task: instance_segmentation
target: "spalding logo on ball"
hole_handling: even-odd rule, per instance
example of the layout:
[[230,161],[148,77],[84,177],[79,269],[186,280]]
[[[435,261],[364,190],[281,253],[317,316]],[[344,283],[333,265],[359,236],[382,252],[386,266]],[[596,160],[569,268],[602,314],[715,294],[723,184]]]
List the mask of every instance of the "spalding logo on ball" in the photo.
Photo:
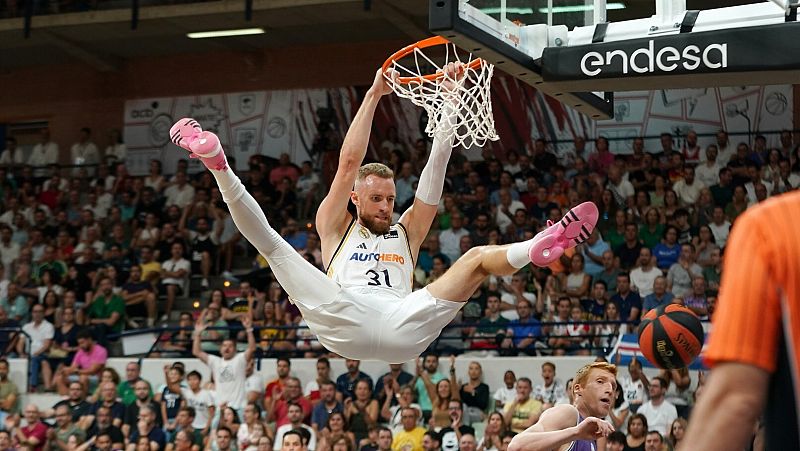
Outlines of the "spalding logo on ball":
[[686,367],[700,354],[704,341],[704,334],[702,325],[698,317],[689,309],[677,304],[669,304],[651,310],[644,316],[638,330],[640,349],[645,358],[657,367],[664,369],[677,369]]

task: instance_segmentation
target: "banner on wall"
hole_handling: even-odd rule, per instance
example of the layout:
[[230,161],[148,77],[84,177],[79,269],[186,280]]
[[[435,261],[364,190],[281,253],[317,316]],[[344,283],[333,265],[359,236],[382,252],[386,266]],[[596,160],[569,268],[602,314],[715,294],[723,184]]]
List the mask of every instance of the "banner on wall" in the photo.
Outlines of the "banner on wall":
[[[298,162],[314,159],[314,146],[321,127],[329,128],[336,132],[351,122],[356,95],[354,87],[336,89],[261,91],[182,97],[171,97],[130,100],[125,103],[124,134],[128,150],[129,171],[133,174],[146,174],[150,159],[161,159],[165,173],[173,172],[178,161],[188,156],[169,141],[169,130],[173,123],[182,117],[192,117],[199,121],[205,130],[213,131],[218,135],[228,155],[235,157],[238,169],[246,167],[248,158],[255,153],[277,158],[283,153],[288,153],[293,161]],[[190,170],[200,170],[199,162],[190,159]]]
[[[795,129],[793,119],[793,88],[791,85],[751,86],[624,92],[615,94],[615,115],[613,119],[596,122],[596,133],[609,138],[631,138],[638,136],[655,136],[644,144],[646,149],[660,149],[658,137],[661,133],[669,133],[676,137],[675,148],[680,148],[687,133],[692,129],[700,135],[708,134],[713,136],[699,138],[698,143],[701,148],[716,142],[713,134],[721,129],[728,131],[732,143],[744,142],[751,143],[756,134]],[[619,153],[632,153],[630,139],[620,141],[611,141],[612,151]],[[765,134],[769,146],[779,147],[779,135],[775,133]]]
[[[664,132],[677,136],[676,149],[683,144],[682,139],[691,128],[699,134],[712,134],[721,128],[742,137],[732,137],[732,142],[747,141],[748,134],[794,128],[792,85],[667,90],[615,93],[615,118],[597,122],[512,77],[496,76],[492,84],[493,111],[500,140],[489,143],[490,149],[502,155],[509,150],[521,151],[532,148],[532,143],[539,138],[558,143],[553,149],[559,154],[571,148],[575,136],[595,137],[599,135],[611,138],[612,152],[630,153],[631,138],[638,136],[657,136]],[[363,90],[352,87],[341,88],[264,91],[130,100],[125,103],[124,134],[129,153],[129,172],[138,175],[146,174],[150,159],[161,159],[165,173],[173,172],[178,160],[187,157],[169,141],[169,129],[176,119],[193,116],[205,128],[218,134],[228,153],[236,158],[238,169],[246,168],[248,156],[259,154],[277,158],[281,153],[288,153],[294,162],[313,160],[318,168],[323,166],[324,151],[337,152],[361,100]],[[396,131],[398,143],[410,150],[423,135],[425,121],[421,109],[390,94],[382,99],[375,114],[367,160],[386,160],[386,152],[380,151],[391,128]],[[460,149],[470,159],[481,159],[481,148]],[[658,137],[647,141],[645,149],[659,149]],[[190,160],[190,171],[200,171],[199,161]],[[699,139],[702,147],[715,141],[711,136]],[[778,135],[768,135],[768,145],[777,145]],[[335,170],[335,156],[324,163]]]

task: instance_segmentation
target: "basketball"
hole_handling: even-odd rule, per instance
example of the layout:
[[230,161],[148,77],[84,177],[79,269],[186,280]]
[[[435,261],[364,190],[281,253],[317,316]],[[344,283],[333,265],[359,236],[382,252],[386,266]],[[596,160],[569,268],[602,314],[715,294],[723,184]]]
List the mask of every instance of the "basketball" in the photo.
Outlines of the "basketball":
[[679,369],[687,366],[700,354],[704,341],[704,332],[699,318],[688,308],[675,304],[668,304],[649,311],[643,318],[638,330],[638,337],[640,349],[645,358],[655,366],[664,369]]

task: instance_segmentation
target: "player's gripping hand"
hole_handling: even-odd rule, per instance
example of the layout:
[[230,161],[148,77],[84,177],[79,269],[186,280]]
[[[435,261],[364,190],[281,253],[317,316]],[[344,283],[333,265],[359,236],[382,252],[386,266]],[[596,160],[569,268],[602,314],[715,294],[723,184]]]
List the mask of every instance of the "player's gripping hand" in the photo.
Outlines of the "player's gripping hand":
[[602,437],[606,437],[616,429],[607,421],[593,417],[587,417],[579,424],[577,426],[578,439],[585,440],[595,440]]

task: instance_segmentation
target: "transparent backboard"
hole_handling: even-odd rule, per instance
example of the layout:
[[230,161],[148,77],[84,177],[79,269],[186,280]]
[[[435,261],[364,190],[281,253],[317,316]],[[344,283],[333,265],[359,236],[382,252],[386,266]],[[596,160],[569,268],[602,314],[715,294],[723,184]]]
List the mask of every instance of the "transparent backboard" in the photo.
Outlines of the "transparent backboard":
[[499,70],[517,78],[558,99],[564,103],[596,119],[611,117],[613,110],[613,95],[602,92],[573,93],[551,88],[542,81],[540,60],[544,48],[566,42],[568,30],[605,21],[606,2],[598,0],[430,0],[430,19],[431,31],[448,39],[459,47],[489,61]]

